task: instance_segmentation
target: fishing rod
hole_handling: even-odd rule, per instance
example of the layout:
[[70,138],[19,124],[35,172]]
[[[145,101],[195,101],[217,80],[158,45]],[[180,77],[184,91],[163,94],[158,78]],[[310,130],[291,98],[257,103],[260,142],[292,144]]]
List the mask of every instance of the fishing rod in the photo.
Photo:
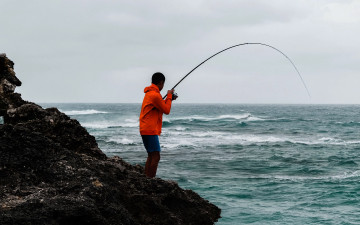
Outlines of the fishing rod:
[[[272,48],[273,49],[280,53],[289,60],[292,65],[296,71],[302,83],[306,90],[309,97],[310,99],[311,97],[310,93],[299,71],[296,66],[290,58],[284,53],[278,49],[270,45],[262,43],[242,43],[240,44],[234,45],[224,49],[216,53],[205,60],[195,67],[182,78],[172,89],[172,90],[176,88],[180,83],[194,71],[203,64],[212,58],[219,54],[228,50],[239,46],[250,45],[260,45]],[[167,94],[162,98],[165,99],[167,95]]]

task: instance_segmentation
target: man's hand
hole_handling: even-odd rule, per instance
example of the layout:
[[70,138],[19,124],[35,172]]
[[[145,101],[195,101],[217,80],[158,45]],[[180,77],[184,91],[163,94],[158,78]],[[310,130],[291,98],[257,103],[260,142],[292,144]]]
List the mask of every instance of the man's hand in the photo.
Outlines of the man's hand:
[[176,100],[178,97],[174,91],[174,89],[170,90],[168,90],[167,94],[170,95],[168,94],[172,94],[172,100]]
[[172,94],[172,100],[176,100],[178,97],[178,95],[176,94],[174,89],[172,89],[173,93]]
[[167,95],[175,93],[174,92],[173,88],[172,90],[169,90],[167,91]]

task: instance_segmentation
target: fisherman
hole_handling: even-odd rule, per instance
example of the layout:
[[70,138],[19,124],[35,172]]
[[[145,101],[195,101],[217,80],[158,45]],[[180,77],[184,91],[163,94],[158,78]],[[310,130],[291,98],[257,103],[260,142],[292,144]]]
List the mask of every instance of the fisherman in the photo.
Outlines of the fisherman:
[[171,108],[172,100],[176,100],[177,96],[174,94],[174,90],[167,90],[167,98],[163,101],[160,91],[163,89],[165,81],[165,77],[162,73],[158,72],[153,74],[152,79],[152,84],[144,89],[145,94],[142,105],[140,116],[140,133],[142,137],[143,142],[148,154],[147,160],[145,166],[145,172],[146,176],[152,178],[156,176],[157,167],[160,160],[160,152],[161,150],[159,140],[159,136],[161,133],[162,123],[162,119],[163,113],[169,115]]

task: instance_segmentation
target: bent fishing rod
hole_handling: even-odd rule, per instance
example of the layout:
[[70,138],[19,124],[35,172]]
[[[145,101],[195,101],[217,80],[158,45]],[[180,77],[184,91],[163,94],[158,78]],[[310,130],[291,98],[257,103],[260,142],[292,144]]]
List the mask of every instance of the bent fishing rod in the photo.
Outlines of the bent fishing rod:
[[[240,44],[234,45],[224,49],[216,53],[205,60],[195,67],[182,78],[172,89],[173,90],[187,77],[194,71],[203,64],[212,58],[221,53],[233,48],[246,45],[260,45],[268,47],[273,49],[280,53],[289,60],[292,65],[296,71],[302,83],[306,90],[309,97],[310,99],[311,97],[310,93],[299,71],[296,66],[290,58],[284,53],[278,49],[270,45],[262,43],[242,43]],[[167,94],[162,98],[165,99],[167,95]]]

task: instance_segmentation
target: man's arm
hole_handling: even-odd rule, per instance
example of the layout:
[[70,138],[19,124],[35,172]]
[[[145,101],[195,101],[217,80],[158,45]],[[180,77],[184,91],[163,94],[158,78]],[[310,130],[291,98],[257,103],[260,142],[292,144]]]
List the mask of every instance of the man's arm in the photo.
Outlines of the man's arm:
[[169,115],[171,107],[172,99],[173,90],[169,90],[167,94],[167,97],[164,101],[162,98],[160,94],[155,96],[153,102],[154,106],[162,112]]

